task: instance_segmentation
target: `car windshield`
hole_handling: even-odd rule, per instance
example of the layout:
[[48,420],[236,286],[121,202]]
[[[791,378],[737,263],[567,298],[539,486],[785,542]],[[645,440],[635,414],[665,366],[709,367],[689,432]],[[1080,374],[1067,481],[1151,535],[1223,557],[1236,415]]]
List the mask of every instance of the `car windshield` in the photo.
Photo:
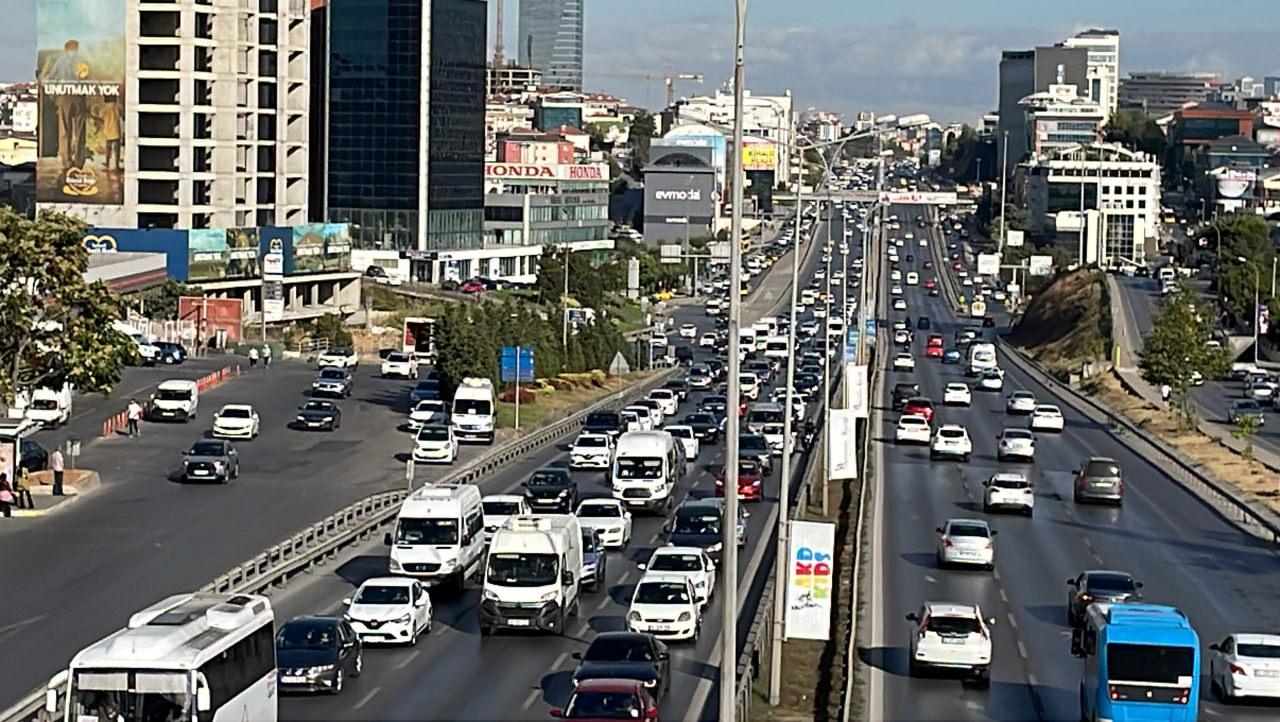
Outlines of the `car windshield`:
[[578,509],[578,516],[582,517],[599,518],[620,518],[622,515],[622,511],[616,504],[608,503],[585,503]]
[[692,439],[694,436],[692,428],[689,427],[673,426],[665,429],[673,438]]
[[1031,485],[1029,481],[1023,478],[1002,477],[998,476],[992,478],[990,486],[1007,489],[1023,489],[1030,488]]
[[1244,657],[1271,659],[1280,659],[1280,645],[1268,644],[1245,644],[1241,643],[1236,648],[1237,656]]
[[219,416],[223,418],[240,418],[244,419],[251,418],[251,410],[246,408],[236,408],[226,407],[220,412]]
[[615,476],[621,479],[658,479],[662,477],[662,458],[639,458],[629,457],[616,459]]
[[1133,592],[1136,588],[1133,580],[1129,575],[1113,574],[1090,574],[1086,581],[1086,590],[1094,592],[1108,593],[1125,592]]
[[322,401],[311,401],[302,406],[303,410],[310,411],[330,412],[334,408],[332,404]]
[[190,390],[167,389],[159,389],[154,396],[155,400],[172,401],[185,401],[190,400],[191,394]]
[[598,426],[600,425],[615,426],[618,422],[618,417],[616,413],[610,412],[595,412],[588,415],[584,423],[589,426],[594,425]]
[[486,399],[454,399],[454,413],[465,415],[489,415],[492,411],[492,403]]
[[422,380],[417,383],[415,387],[415,391],[438,391],[440,387],[439,381],[434,380]]
[[750,435],[742,435],[740,438],[740,449],[744,451],[757,451],[764,452],[769,450],[768,441],[763,435],[758,435],[752,434]]
[[337,356],[346,357],[351,355],[352,353],[351,349],[347,348],[334,348],[328,350],[323,354],[326,356]]
[[710,535],[717,535],[721,533],[721,521],[719,513],[695,513],[677,514],[673,529],[676,534]]
[[226,452],[223,443],[212,442],[197,442],[193,444],[188,453],[193,456],[221,456]]
[[388,362],[397,363],[401,363],[409,361],[409,359],[405,354],[397,352],[389,353],[385,360]]
[[439,426],[426,426],[419,430],[417,438],[420,441],[447,441],[449,437],[450,428],[439,424]]
[[355,604],[408,604],[410,600],[410,590],[408,586],[396,585],[370,585],[361,587],[354,599]]
[[1119,468],[1110,462],[1092,461],[1087,464],[1085,475],[1093,477],[1119,477],[1121,473]]
[[989,537],[989,533],[988,529],[985,525],[969,523],[952,523],[949,528],[948,532],[948,536],[957,537],[978,537],[985,538]]
[[395,542],[401,544],[442,545],[452,545],[458,542],[458,523],[456,519],[444,518],[400,518],[397,524]]
[[589,661],[650,662],[655,661],[653,650],[648,640],[642,637],[620,636],[600,636],[593,641],[583,655],[582,660]]
[[708,414],[697,413],[689,415],[685,418],[685,422],[690,425],[713,425],[716,423],[713,417]]
[[574,446],[585,448],[607,448],[609,444],[607,439],[603,437],[593,436],[584,436],[577,439]]
[[1005,439],[1016,440],[1030,440],[1034,439],[1034,435],[1031,431],[1016,429],[1005,429],[1002,434]]
[[444,411],[444,407],[443,402],[436,400],[425,400],[419,402],[415,408],[415,411],[423,413],[436,413]]
[[564,719],[602,719],[637,720],[643,716],[644,707],[635,693],[624,691],[589,691],[576,691],[564,711]]
[[319,377],[328,380],[340,380],[345,379],[347,375],[346,372],[341,369],[335,368],[327,368],[319,373]]
[[541,587],[555,584],[559,575],[556,554],[490,553],[487,559],[487,578],[490,583],[502,586],[525,587]]
[[941,635],[966,635],[979,632],[980,628],[976,619],[971,617],[934,616],[929,618],[927,629]]
[[647,604],[686,604],[692,602],[686,584],[674,582],[661,582],[651,581],[641,583],[636,590],[632,603]]
[[655,555],[648,568],[652,571],[691,572],[702,571],[702,561],[701,556],[696,554],[670,553]]
[[483,514],[486,516],[509,516],[521,513],[521,504],[517,501],[494,501],[484,501],[482,504]]
[[276,638],[276,650],[323,650],[335,648],[337,642],[337,626],[329,622],[289,622],[282,627]]
[[560,473],[553,471],[546,470],[533,472],[528,481],[528,485],[532,487],[561,486],[565,483],[564,478]]

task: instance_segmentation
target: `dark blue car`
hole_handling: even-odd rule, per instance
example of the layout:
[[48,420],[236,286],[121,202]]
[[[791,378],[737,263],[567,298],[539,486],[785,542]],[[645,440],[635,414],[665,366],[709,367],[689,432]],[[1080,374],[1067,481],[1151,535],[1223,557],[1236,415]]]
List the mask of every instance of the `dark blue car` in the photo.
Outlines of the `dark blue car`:
[[156,342],[154,345],[159,349],[158,360],[162,363],[169,365],[174,365],[183,363],[187,359],[188,355],[186,350],[181,344],[174,342]]
[[961,355],[959,350],[955,348],[948,348],[943,351],[942,362],[944,364],[959,364],[961,361]]

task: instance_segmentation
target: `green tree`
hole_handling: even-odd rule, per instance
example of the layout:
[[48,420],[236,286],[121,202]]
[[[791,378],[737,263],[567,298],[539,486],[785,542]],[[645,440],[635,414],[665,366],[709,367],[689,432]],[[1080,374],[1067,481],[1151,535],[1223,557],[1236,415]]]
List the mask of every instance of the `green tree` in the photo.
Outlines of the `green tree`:
[[[1028,228],[1029,222],[1029,214],[1026,208],[1010,201],[1005,208],[1005,217],[1010,230],[1024,230]],[[993,208],[991,218],[985,228],[986,237],[996,243],[1002,236],[1000,212],[998,206]]]
[[342,315],[334,313],[328,313],[313,320],[309,325],[309,335],[316,339],[325,339],[334,347],[352,346],[353,338],[349,330],[345,327]]
[[124,302],[100,282],[86,283],[84,276],[89,260],[82,244],[86,224],[63,214],[45,211],[33,222],[7,208],[0,208],[0,275],[5,287],[0,293],[0,396],[10,406],[19,392],[40,387],[60,387],[67,382],[82,392],[108,392],[117,382],[121,368],[135,353],[130,339],[113,325],[124,316]]
[[180,282],[168,279],[160,286],[146,290],[139,295],[136,310],[142,315],[155,320],[176,320],[178,311],[178,299],[182,296],[199,296],[202,292]]
[[1118,143],[1133,150],[1150,154],[1159,159],[1164,157],[1168,145],[1166,135],[1152,118],[1124,109],[1119,109],[1104,128],[1104,138],[1107,142]]
[[648,165],[650,154],[650,143],[656,132],[656,124],[652,115],[646,111],[641,110],[633,119],[629,131],[629,142],[632,148],[632,166],[635,171],[642,172],[644,167]]
[[942,150],[939,170],[948,177],[954,180],[959,180],[967,176],[969,169],[977,155],[980,140],[975,130],[971,127],[965,124],[958,135],[950,138]]
[[[1273,262],[1277,258],[1275,248],[1269,237],[1269,230],[1265,221],[1257,215],[1231,214],[1215,219],[1199,237],[1206,243],[1206,249],[1218,254],[1216,284],[1224,307],[1236,320],[1252,323],[1256,281],[1261,286],[1257,290],[1260,301],[1265,304],[1272,303],[1269,281]],[[1219,236],[1222,250],[1218,251]]]
[[1240,455],[1247,461],[1252,462],[1253,458],[1253,447],[1252,440],[1258,430],[1259,418],[1253,414],[1242,414],[1236,417],[1235,427],[1231,432],[1233,437],[1245,442],[1245,447]]
[[1193,379],[1197,374],[1206,379],[1218,378],[1225,373],[1230,363],[1229,355],[1224,349],[1208,344],[1213,332],[1212,313],[1207,305],[1199,302],[1193,289],[1180,283],[1174,294],[1155,320],[1150,334],[1145,338],[1140,363],[1144,378],[1150,383],[1157,385],[1169,384],[1177,407],[1184,421],[1191,422],[1191,413],[1188,403],[1188,393]]

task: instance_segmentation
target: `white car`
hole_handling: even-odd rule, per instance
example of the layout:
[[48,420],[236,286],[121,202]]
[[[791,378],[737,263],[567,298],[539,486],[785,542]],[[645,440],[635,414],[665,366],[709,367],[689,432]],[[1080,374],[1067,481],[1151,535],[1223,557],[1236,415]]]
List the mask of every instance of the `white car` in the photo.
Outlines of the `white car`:
[[897,269],[893,269],[890,274],[891,281],[901,281],[903,276],[901,270]]
[[1015,391],[1008,397],[1006,405],[1006,413],[1022,415],[1030,414],[1035,411],[1037,404],[1036,398],[1032,392],[1026,391]]
[[1004,378],[1004,374],[1003,370],[997,368],[984,371],[980,377],[978,383],[980,389],[986,391],[1001,391],[1003,388]]
[[893,310],[898,311],[906,311],[908,307],[905,299],[899,298],[895,298],[892,305]]
[[931,442],[930,457],[935,460],[948,457],[957,458],[964,462],[968,462],[973,450],[972,443],[966,428],[955,424],[947,424],[940,427],[934,435]]
[[765,423],[760,428],[760,434],[765,437],[767,443],[772,453],[777,456],[781,456],[784,450],[785,433],[785,425],[782,423]]
[[970,406],[972,402],[972,398],[971,391],[968,385],[962,382],[950,382],[944,387],[943,401],[944,405],[949,405]]
[[644,430],[644,422],[634,410],[627,409],[623,409],[619,414],[624,427],[622,431],[626,432],[631,431],[637,431]]
[[363,582],[352,597],[342,600],[347,607],[343,616],[364,643],[382,642],[415,645],[420,634],[429,634],[432,624],[432,603],[426,587],[419,580],[402,577],[374,577]]
[[640,563],[637,567],[643,571],[685,576],[692,584],[699,604],[704,606],[714,595],[716,584],[716,565],[704,549],[694,547],[667,546],[657,548],[646,563]]
[[449,413],[447,403],[441,400],[420,400],[409,414],[408,426],[411,430],[416,431],[429,424],[449,424]]
[[693,339],[697,337],[697,327],[693,324],[686,323],[681,326],[679,330],[679,337],[684,338]]
[[671,389],[662,388],[650,391],[647,398],[658,403],[664,418],[674,416],[678,412],[679,398],[677,392]]
[[638,406],[628,406],[623,408],[623,412],[630,412],[638,418],[639,424],[639,430],[649,431],[654,429],[656,425],[654,422],[652,411],[646,407]]
[[452,426],[447,424],[432,424],[423,426],[419,429],[415,438],[412,453],[412,460],[419,463],[436,463],[451,464],[456,460],[459,449],[459,443],[453,432]]
[[1003,461],[1014,459],[1030,462],[1034,460],[1036,439],[1034,433],[1029,430],[1017,428],[1005,428],[997,439],[997,461]]
[[844,279],[844,272],[838,269],[832,272],[831,277],[832,281],[840,281]]
[[896,371],[914,371],[916,367],[915,359],[911,354],[905,353],[900,353],[895,355],[893,362],[893,369]]
[[695,434],[694,430],[691,426],[680,424],[663,426],[663,430],[671,434],[674,439],[684,447],[685,455],[686,459],[691,462],[695,460],[700,452],[700,443]]
[[927,239],[923,237],[919,239],[918,244],[921,247],[927,247],[928,243]]
[[895,331],[894,336],[894,345],[907,346],[911,344],[912,340],[912,333],[904,328]]
[[[812,314],[815,319],[825,319],[828,315],[828,309],[825,303],[821,303],[813,307]],[[816,335],[817,331],[815,328],[814,333],[809,335]]]
[[232,438],[253,439],[258,435],[260,426],[259,416],[253,406],[248,404],[226,404],[213,417],[212,435],[217,438]]
[[719,343],[717,334],[713,332],[707,332],[702,335],[699,340],[699,346],[706,348],[715,348]]
[[1064,425],[1064,419],[1060,410],[1056,405],[1044,404],[1038,404],[1030,416],[1029,428],[1034,431],[1063,431]]
[[697,641],[700,632],[701,608],[696,592],[689,578],[682,573],[646,572],[635,588],[626,617],[628,631],[649,634],[661,639]]
[[571,447],[569,454],[569,464],[571,469],[609,469],[613,459],[613,438],[606,434],[588,433],[581,433]]
[[900,417],[895,430],[895,443],[902,444],[910,443],[917,444],[929,444],[932,437],[932,429],[927,419],[923,415],[909,414]]
[[332,366],[351,369],[355,368],[358,364],[358,355],[354,349],[342,347],[328,349],[320,353],[317,358],[317,367],[322,368]]
[[489,544],[494,533],[505,524],[506,520],[512,517],[532,514],[531,508],[523,495],[507,494],[485,495],[481,500],[483,526],[485,543]]
[[396,377],[410,379],[416,379],[418,375],[418,361],[410,355],[400,352],[391,352],[381,362],[380,374],[384,378]]
[[632,516],[621,500],[610,498],[593,498],[583,500],[575,511],[582,528],[593,530],[599,533],[603,546],[610,548],[623,548],[630,542],[632,534]]
[[993,475],[983,483],[984,489],[983,510],[988,513],[1001,509],[1015,510],[1027,516],[1033,515],[1035,501],[1034,488],[1031,482],[1021,473],[1000,472]]
[[955,669],[970,672],[980,684],[987,684],[992,654],[991,635],[978,605],[930,601],[924,603],[918,611],[907,616],[913,624],[909,653],[909,674],[919,676],[925,668]]
[[903,290],[902,286],[896,284],[891,287],[890,292],[892,296],[903,296]]
[[1227,636],[1220,642],[1209,646],[1209,679],[1214,690],[1220,699],[1227,700],[1242,697],[1262,697],[1274,699],[1280,698],[1280,634],[1236,633]]

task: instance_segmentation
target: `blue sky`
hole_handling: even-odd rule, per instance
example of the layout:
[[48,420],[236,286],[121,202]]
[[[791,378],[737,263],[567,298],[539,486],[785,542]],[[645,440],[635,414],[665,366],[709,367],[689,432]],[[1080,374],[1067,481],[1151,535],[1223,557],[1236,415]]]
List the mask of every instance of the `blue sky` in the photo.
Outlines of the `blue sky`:
[[[1111,27],[1122,31],[1121,70],[1176,69],[1213,70],[1229,75],[1280,75],[1280,0],[824,0],[750,0],[748,15],[747,85],[760,94],[791,89],[800,108],[815,106],[847,113],[862,109],[899,113],[925,111],[942,120],[973,121],[996,102],[996,65],[1001,50],[1051,44],[1084,27]],[[709,91],[732,74],[734,0],[586,0],[586,78],[591,89],[610,91],[652,108],[663,103],[662,76],[674,72],[703,73],[707,79],[703,89]],[[0,25],[0,80],[30,79],[35,63],[35,0],[7,0],[6,22]],[[506,45],[514,48],[518,0],[507,0]],[[698,85],[685,84],[680,93],[699,93]]]

